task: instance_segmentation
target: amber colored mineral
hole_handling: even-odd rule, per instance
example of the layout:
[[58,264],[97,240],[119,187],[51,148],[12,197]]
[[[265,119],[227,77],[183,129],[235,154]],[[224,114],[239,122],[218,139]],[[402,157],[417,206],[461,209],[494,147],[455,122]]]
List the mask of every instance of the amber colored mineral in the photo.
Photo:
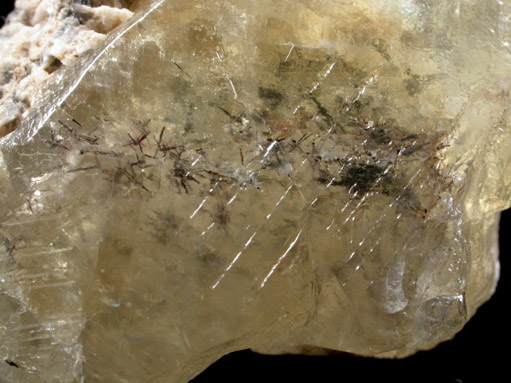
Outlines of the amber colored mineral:
[[511,3],[494,0],[443,1],[385,0],[156,0],[148,3],[97,47],[54,75],[17,129],[0,140],[0,361],[0,376],[7,382],[39,383],[186,382],[224,354],[249,347],[264,352],[285,352],[306,345],[372,356],[405,356],[451,338],[492,294],[498,275],[497,233],[499,214],[511,201],[511,127],[510,123]]

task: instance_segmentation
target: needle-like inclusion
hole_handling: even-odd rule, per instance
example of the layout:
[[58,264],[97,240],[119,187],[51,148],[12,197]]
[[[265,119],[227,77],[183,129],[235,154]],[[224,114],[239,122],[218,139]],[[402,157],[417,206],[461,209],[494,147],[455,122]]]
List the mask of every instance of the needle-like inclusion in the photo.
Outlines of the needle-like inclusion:
[[493,291],[498,274],[497,225],[499,214],[510,203],[510,4],[500,1],[439,1],[225,0],[221,1],[159,0],[146,5],[105,43],[57,76],[20,128],[0,141],[0,335],[1,379],[10,382],[186,382],[227,352],[250,347],[271,353],[301,344],[373,356],[404,356],[452,337]]

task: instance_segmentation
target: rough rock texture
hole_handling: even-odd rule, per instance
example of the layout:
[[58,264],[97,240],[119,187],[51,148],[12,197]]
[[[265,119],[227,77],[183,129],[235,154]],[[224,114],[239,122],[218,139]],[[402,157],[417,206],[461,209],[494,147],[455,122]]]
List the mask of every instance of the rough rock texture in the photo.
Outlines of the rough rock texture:
[[127,20],[133,13],[128,8],[135,9],[147,1],[90,0],[17,0],[15,9],[9,16],[4,27],[0,31],[0,137],[14,130],[25,116],[37,97],[38,91],[45,82],[52,77],[52,73],[71,65],[78,57],[104,40],[106,34]]
[[251,347],[263,352],[303,351],[303,346],[327,348],[371,356],[404,356],[452,337],[493,292],[498,275],[497,232],[499,212],[511,202],[509,97],[511,26],[511,5],[500,1],[439,1],[227,0],[223,1],[159,0],[147,5],[99,46],[54,76],[20,127],[0,142],[0,244],[0,358],[11,362],[0,365],[0,376],[11,382],[186,382],[226,352]]

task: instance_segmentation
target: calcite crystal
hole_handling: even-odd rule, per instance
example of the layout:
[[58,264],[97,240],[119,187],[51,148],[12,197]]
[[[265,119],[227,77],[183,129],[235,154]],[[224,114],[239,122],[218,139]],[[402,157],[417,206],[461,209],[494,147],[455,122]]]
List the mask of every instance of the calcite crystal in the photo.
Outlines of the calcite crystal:
[[186,382],[227,352],[248,348],[270,353],[300,350],[301,344],[370,356],[405,356],[451,338],[492,294],[498,276],[497,231],[499,212],[511,204],[510,100],[511,4],[500,1],[360,0],[347,2],[328,0],[156,0],[147,4],[95,49],[56,74],[19,128],[0,141],[0,359],[0,376],[7,382]]

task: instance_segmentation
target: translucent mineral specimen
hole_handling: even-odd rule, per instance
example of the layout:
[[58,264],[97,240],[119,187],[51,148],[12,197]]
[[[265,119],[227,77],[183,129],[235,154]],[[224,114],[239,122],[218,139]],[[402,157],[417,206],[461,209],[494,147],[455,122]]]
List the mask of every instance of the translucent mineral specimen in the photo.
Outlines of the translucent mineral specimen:
[[373,356],[404,356],[452,337],[492,293],[498,276],[497,231],[498,214],[511,202],[510,99],[511,5],[503,1],[323,0],[157,0],[146,5],[120,29],[111,34],[103,44],[57,75],[21,127],[0,141],[0,359],[0,375],[8,382],[186,382],[227,352],[251,347],[268,352],[279,352],[302,344]]

